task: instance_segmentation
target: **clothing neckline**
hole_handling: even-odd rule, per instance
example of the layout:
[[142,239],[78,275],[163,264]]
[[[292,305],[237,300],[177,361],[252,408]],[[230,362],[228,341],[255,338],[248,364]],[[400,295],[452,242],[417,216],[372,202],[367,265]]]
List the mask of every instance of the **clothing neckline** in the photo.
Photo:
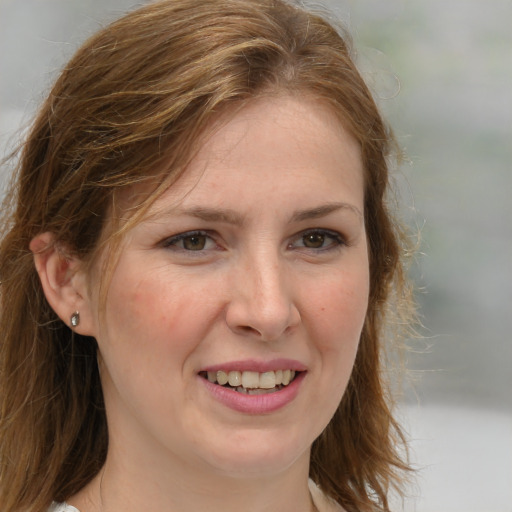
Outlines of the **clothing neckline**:
[[[339,504],[325,495],[315,482],[311,479],[309,479],[308,486],[312,500],[318,512],[343,512],[343,510]],[[48,512],[80,512],[77,508],[64,502],[65,503],[53,503]]]

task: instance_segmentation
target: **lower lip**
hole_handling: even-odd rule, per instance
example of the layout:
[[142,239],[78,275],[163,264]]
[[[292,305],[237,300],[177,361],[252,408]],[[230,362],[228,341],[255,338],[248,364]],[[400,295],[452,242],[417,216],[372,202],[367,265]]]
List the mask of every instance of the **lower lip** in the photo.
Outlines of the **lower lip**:
[[248,414],[258,415],[271,413],[284,407],[294,400],[304,379],[306,372],[300,372],[290,384],[275,392],[257,395],[251,395],[235,391],[231,389],[213,383],[202,377],[198,376],[203,382],[209,392],[213,395],[215,399],[231,409],[240,412]]

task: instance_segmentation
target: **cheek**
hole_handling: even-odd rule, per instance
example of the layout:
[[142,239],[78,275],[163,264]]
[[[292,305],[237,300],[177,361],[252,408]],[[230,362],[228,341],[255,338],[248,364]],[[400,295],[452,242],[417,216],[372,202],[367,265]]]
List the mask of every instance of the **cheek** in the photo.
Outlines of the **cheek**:
[[131,403],[136,410],[154,406],[158,401],[158,397],[165,396],[170,388],[178,389],[182,383],[184,374],[190,371],[189,357],[201,342],[212,317],[214,306],[205,293],[206,284],[192,283],[162,269],[144,273],[124,271],[123,267],[119,266],[109,289],[106,307],[106,315],[98,342],[106,374],[109,380],[106,384],[112,398],[121,395],[126,403]]
[[309,295],[310,310],[313,316],[308,319],[309,334],[317,363],[315,374],[317,381],[318,399],[313,408],[315,417],[322,429],[328,424],[339,405],[345,392],[353,367],[366,314],[368,303],[368,278],[363,268],[363,272],[332,272],[315,293]]
[[333,273],[322,285],[317,288],[317,292],[307,295],[313,317],[312,322],[316,332],[317,343],[322,350],[335,353],[346,352],[355,353],[363,326],[368,306],[368,274],[364,269],[358,273],[346,272]]
[[116,346],[118,350],[129,351],[137,354],[138,363],[153,360],[154,365],[162,365],[166,361],[183,359],[176,356],[185,356],[200,342],[209,326],[216,316],[219,308],[211,293],[212,283],[204,279],[191,279],[177,273],[173,273],[164,267],[143,273],[123,271],[121,266],[112,281],[107,302],[107,316],[105,324],[105,338],[111,346]]

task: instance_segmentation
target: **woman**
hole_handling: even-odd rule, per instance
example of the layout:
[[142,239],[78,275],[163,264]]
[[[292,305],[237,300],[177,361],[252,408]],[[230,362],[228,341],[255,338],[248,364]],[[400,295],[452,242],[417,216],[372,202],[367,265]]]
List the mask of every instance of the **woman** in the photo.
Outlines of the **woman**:
[[278,0],[166,0],[128,14],[87,41],[63,71],[38,116],[24,146],[10,204],[5,204],[5,226],[0,255],[2,353],[1,358],[0,501],[7,512],[158,510],[223,510],[364,511],[389,510],[388,491],[399,487],[406,464],[398,454],[401,431],[392,416],[380,364],[387,310],[407,311],[407,288],[403,272],[400,234],[387,209],[388,159],[393,141],[351,59],[346,41],[322,18]]

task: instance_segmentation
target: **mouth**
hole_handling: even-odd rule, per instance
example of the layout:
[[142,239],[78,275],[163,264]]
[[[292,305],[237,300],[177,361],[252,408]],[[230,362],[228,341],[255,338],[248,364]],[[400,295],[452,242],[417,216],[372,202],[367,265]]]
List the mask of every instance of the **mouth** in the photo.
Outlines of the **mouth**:
[[239,393],[251,395],[259,395],[273,393],[282,390],[297,378],[299,374],[304,372],[287,369],[282,370],[262,372],[253,371],[225,371],[221,370],[215,371],[201,371],[199,375],[214,384],[230,389]]

